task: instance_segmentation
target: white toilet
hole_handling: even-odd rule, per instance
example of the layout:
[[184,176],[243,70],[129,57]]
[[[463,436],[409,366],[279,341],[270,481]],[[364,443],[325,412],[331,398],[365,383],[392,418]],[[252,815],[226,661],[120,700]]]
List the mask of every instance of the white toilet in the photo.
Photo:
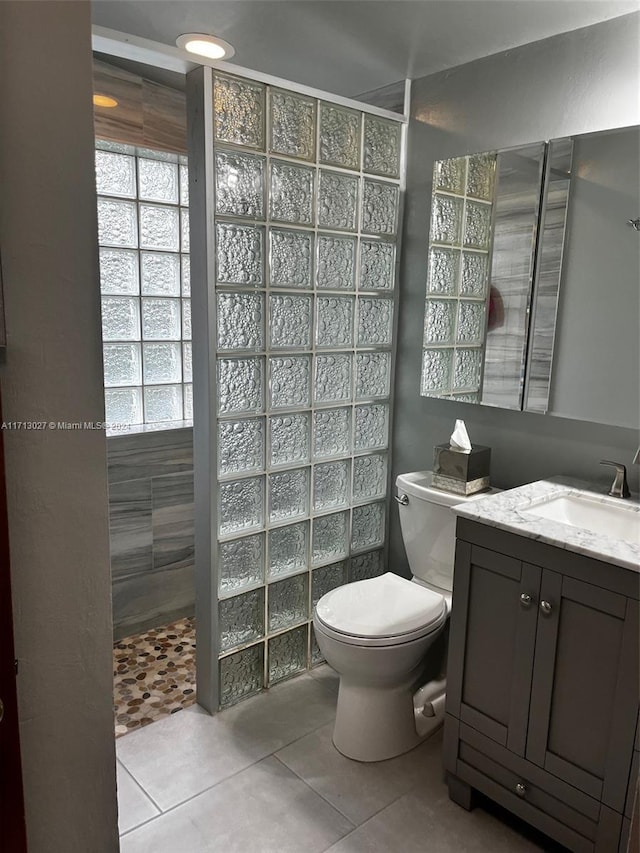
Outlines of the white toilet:
[[347,757],[366,762],[388,759],[410,750],[441,724],[444,713],[444,681],[430,683],[416,690],[425,654],[444,627],[451,606],[455,537],[455,517],[452,506],[485,496],[487,492],[466,498],[431,488],[431,472],[401,474],[396,481],[402,534],[413,578],[412,582],[390,572],[378,577],[341,586],[325,594],[317,603],[313,618],[316,640],[325,658],[341,677],[333,741],[337,749]]

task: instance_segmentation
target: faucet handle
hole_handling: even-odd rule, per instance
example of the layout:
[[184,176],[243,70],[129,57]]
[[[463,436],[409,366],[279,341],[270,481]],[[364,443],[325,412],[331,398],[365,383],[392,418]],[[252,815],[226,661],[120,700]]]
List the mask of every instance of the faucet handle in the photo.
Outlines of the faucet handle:
[[624,498],[630,498],[630,493],[627,481],[625,465],[619,462],[605,460],[601,460],[600,464],[614,467],[616,470],[615,478],[609,491],[609,495],[613,497]]
[[639,446],[633,459],[632,464],[640,465],[640,446]]

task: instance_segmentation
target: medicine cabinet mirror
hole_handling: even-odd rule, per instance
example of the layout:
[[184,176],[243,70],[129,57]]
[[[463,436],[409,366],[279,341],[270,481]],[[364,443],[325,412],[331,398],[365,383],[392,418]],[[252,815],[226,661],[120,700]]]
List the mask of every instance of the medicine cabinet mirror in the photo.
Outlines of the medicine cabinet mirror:
[[434,164],[421,379],[421,395],[527,411],[545,412],[548,406],[555,327],[571,173],[573,141],[567,138],[440,161]]

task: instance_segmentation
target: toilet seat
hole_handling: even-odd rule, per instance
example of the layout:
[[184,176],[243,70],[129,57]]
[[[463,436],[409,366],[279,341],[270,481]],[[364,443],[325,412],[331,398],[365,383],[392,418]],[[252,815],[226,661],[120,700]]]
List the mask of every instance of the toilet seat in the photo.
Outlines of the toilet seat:
[[387,573],[378,577],[344,585],[328,592],[317,603],[314,615],[317,629],[331,637],[348,644],[363,646],[391,646],[410,642],[424,637],[438,630],[446,619],[447,607],[443,596],[430,589],[413,583],[392,573]]

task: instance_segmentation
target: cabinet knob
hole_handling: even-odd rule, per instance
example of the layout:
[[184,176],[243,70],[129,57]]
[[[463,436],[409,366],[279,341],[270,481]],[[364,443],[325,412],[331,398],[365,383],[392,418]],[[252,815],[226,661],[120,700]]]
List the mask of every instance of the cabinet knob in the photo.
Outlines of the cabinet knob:
[[527,788],[525,784],[521,782],[518,782],[515,787],[515,791],[518,796],[521,797],[525,797],[525,796],[527,792]]
[[520,596],[520,603],[523,608],[529,608],[532,603],[532,598],[530,594],[522,592]]
[[540,609],[544,615],[549,615],[552,611],[552,604],[545,600],[540,601]]

